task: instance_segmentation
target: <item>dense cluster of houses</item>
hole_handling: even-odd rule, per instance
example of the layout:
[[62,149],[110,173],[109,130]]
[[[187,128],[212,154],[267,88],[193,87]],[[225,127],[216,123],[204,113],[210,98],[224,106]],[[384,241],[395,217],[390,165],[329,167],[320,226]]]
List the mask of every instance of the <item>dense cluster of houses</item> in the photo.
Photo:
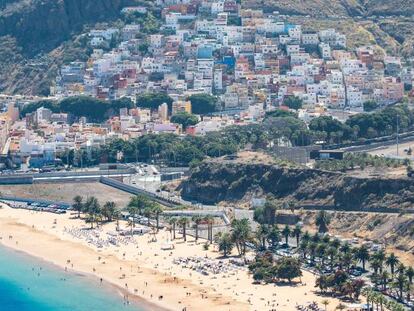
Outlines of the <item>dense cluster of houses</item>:
[[[120,29],[112,28],[91,31],[88,35],[94,51],[86,63],[75,62],[62,67],[54,93],[59,96],[67,96],[83,94],[103,99],[117,99],[125,96],[134,99],[137,94],[148,91],[165,91],[175,100],[183,100],[192,94],[203,93],[218,95],[220,99],[220,109],[244,109],[253,104],[280,105],[287,96],[294,95],[301,98],[309,106],[319,105],[327,107],[361,107],[364,102],[372,100],[384,104],[392,103],[402,99],[404,92],[404,84],[412,85],[412,72],[402,66],[400,59],[392,57],[379,57],[371,47],[363,47],[353,51],[347,50],[347,37],[333,29],[327,29],[316,32],[303,31],[302,26],[288,23],[278,13],[266,14],[261,10],[241,9],[236,0],[159,0],[162,7],[162,24],[158,33],[141,37],[139,25],[129,24]],[[123,9],[129,11],[147,12],[143,6]],[[120,40],[113,49],[107,50],[115,37]]]
[[[140,108],[122,109],[119,116],[111,118],[102,124],[91,124],[84,118],[75,123],[70,122],[67,114],[55,113],[42,107],[19,120],[17,106],[11,103],[0,117],[0,148],[23,159],[31,158],[34,166],[40,166],[51,161],[56,153],[69,149],[89,148],[101,144],[114,137],[129,139],[148,133],[168,133],[200,135],[219,130],[229,125],[260,121],[266,111],[283,105],[286,98],[293,96],[300,98],[304,104],[298,115],[307,121],[314,116],[329,114],[329,109],[339,109],[362,110],[363,102],[374,101],[383,106],[400,101],[404,95],[405,88],[410,89],[412,85],[413,73],[410,67],[404,66],[399,58],[381,55],[368,45],[354,50],[347,49],[347,37],[331,28],[309,33],[301,25],[288,23],[285,17],[275,12],[266,14],[260,9],[242,9],[236,0],[157,0],[156,4],[162,8],[159,31],[143,35],[141,25],[132,23],[119,28],[94,29],[87,34],[88,45],[94,50],[86,62],[73,62],[62,66],[55,85],[51,88],[52,96],[57,100],[71,96],[84,95],[104,100],[114,100],[127,97],[135,101],[138,94],[149,92],[165,92],[173,99],[172,112],[164,103],[156,111]],[[218,97],[217,110],[222,112],[218,115],[199,117],[199,123],[184,130],[181,126],[170,122],[171,115],[183,111],[191,113],[192,108],[188,98],[195,94],[209,94]],[[142,16],[149,14],[149,7],[125,7],[121,13]]]

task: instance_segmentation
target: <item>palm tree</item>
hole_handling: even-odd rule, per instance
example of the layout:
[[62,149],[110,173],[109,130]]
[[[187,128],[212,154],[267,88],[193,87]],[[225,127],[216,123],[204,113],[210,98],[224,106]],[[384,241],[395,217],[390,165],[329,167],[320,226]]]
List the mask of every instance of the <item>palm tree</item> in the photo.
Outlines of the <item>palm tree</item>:
[[372,254],[371,258],[378,261],[379,265],[379,269],[381,273],[383,270],[384,262],[386,258],[386,256],[385,251],[381,249],[373,254]]
[[153,207],[152,205],[148,205],[143,211],[143,215],[147,218],[147,226],[150,227],[151,227],[151,222],[150,222],[152,214],[153,214]]
[[261,225],[260,225],[256,233],[257,241],[258,239],[261,249],[265,250],[266,248],[266,241],[268,237],[269,233],[269,230],[267,225],[263,224]]
[[337,249],[341,246],[341,242],[338,238],[334,238],[334,239],[330,241],[330,245],[335,248]]
[[374,270],[374,276],[378,275],[378,271],[380,270],[381,265],[380,261],[376,258],[371,256],[370,264],[372,269]]
[[209,240],[211,244],[213,240],[213,227],[214,219],[211,215],[207,215],[204,219],[204,220],[207,224],[208,228],[208,240]]
[[307,241],[308,243],[311,239],[311,237],[308,231],[305,231],[305,232],[302,237],[302,241]]
[[338,253],[337,249],[335,247],[331,246],[332,247],[329,247],[326,253],[326,255],[328,255],[330,259],[330,267],[332,271],[334,269],[335,261],[336,258]]
[[178,223],[182,226],[183,232],[183,238],[185,242],[186,240],[186,228],[189,222],[189,219],[186,217],[181,217],[178,221]]
[[396,269],[396,272],[399,273],[405,273],[406,269],[405,265],[402,263],[398,264],[398,265]]
[[311,237],[311,241],[317,243],[319,243],[321,240],[321,238],[319,234],[317,233],[313,234]]
[[385,291],[387,290],[387,286],[389,278],[389,273],[387,271],[383,271],[381,274],[381,279],[383,287],[384,292]]
[[318,227],[319,234],[320,233],[324,233],[328,232],[328,226],[330,223],[330,217],[328,213],[326,211],[322,210],[318,212],[318,213],[316,216],[315,223]]
[[351,267],[353,263],[353,257],[352,253],[348,252],[349,253],[343,253],[342,256],[341,260],[347,271],[349,273]]
[[326,253],[326,244],[322,243],[318,243],[320,244],[317,244],[316,251],[317,256],[321,259],[321,265],[324,266],[324,262]]
[[278,225],[273,225],[269,232],[267,237],[270,242],[270,243],[273,249],[278,243],[279,243],[281,239],[280,234],[280,232],[277,226]]
[[116,210],[116,205],[115,203],[111,201],[108,201],[103,205],[102,210],[102,214],[108,221],[112,221],[113,218]]
[[128,204],[127,209],[130,214],[137,214],[141,215],[142,211],[149,205],[150,205],[151,201],[149,200],[147,196],[142,195],[138,195],[136,196],[131,198]]
[[116,220],[116,231],[119,231],[119,221],[121,216],[121,212],[119,210],[115,210],[113,216]]
[[241,256],[245,255],[246,251],[246,244],[247,242],[252,240],[252,233],[249,221],[248,219],[239,219],[241,220],[234,219],[231,224],[231,228],[232,237],[240,256]]
[[289,247],[288,240],[289,237],[291,233],[291,231],[288,225],[286,225],[282,231],[282,234],[285,238],[285,243],[287,247]]
[[128,227],[130,227],[130,232],[131,236],[132,236],[134,232],[133,231],[134,226],[135,228],[135,223],[133,219],[133,217],[130,217],[128,220]]
[[234,245],[234,243],[230,234],[231,233],[225,232],[218,237],[218,241],[219,251],[222,251],[225,258],[226,258],[231,251]]
[[398,289],[398,292],[399,300],[401,300],[403,299],[403,295],[404,289],[407,283],[407,278],[405,274],[401,273],[400,272],[395,280],[395,284]]
[[366,271],[365,267],[366,265],[366,261],[369,260],[370,255],[369,252],[368,248],[366,246],[362,245],[362,246],[358,248],[357,247],[354,256],[355,254],[355,259],[361,262],[363,267],[363,271]]
[[197,215],[192,217],[192,221],[194,222],[195,234],[195,240],[197,243],[199,236],[199,226],[200,224],[203,220],[203,218]]
[[304,259],[308,258],[307,257],[307,254],[309,246],[309,244],[310,242],[303,240],[301,241],[303,242],[301,242],[299,247],[300,251],[301,252]]
[[174,217],[170,217],[172,218],[169,218],[168,222],[172,228],[173,235],[173,239],[176,239],[176,225],[178,221],[178,219]]
[[83,200],[82,196],[76,195],[73,199],[72,209],[78,212],[78,216],[76,217],[80,218],[80,214],[83,210],[84,207]]
[[156,220],[156,227],[157,233],[159,230],[159,217],[160,215],[163,211],[163,209],[160,204],[154,203],[152,206],[152,213],[155,214]]
[[325,307],[325,311],[327,310],[327,307],[329,304],[330,303],[329,300],[324,299],[324,300],[321,301],[321,305],[322,303]]
[[88,198],[84,206],[85,210],[88,215],[88,217],[87,222],[88,220],[91,224],[91,228],[93,228],[93,223],[97,220],[97,216],[101,213],[100,212],[101,209],[98,201],[97,198],[92,196]]
[[414,274],[414,268],[410,266],[410,267],[407,268],[406,273],[407,276],[410,284],[414,283],[413,282]]
[[340,310],[341,311],[346,309],[347,308],[346,305],[345,305],[341,303],[340,304],[336,306],[336,310]]
[[345,242],[345,243],[341,245],[339,249],[340,251],[341,252],[345,254],[350,252],[351,250],[351,248],[348,242]]
[[399,261],[397,257],[394,253],[392,253],[388,256],[387,256],[385,261],[386,265],[390,267],[391,273],[393,276],[395,272],[395,268]]
[[300,225],[298,223],[293,230],[292,233],[293,236],[296,237],[296,246],[299,247],[300,238],[302,233],[302,229]]

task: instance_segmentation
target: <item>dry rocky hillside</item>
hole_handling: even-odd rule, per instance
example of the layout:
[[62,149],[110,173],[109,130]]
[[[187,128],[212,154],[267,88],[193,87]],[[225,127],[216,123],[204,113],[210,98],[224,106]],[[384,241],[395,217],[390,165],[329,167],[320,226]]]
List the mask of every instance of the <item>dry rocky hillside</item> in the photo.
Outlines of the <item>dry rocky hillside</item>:
[[410,178],[394,176],[390,178],[382,176],[374,177],[353,175],[292,166],[269,159],[264,160],[255,156],[248,160],[244,156],[236,160],[206,161],[192,169],[189,179],[183,182],[181,186],[182,195],[185,199],[198,201],[211,204],[226,202],[241,204],[249,201],[252,195],[272,195],[277,198],[294,200],[303,205],[320,205],[331,206],[339,210],[359,210],[363,208],[402,208],[414,209],[414,180]]

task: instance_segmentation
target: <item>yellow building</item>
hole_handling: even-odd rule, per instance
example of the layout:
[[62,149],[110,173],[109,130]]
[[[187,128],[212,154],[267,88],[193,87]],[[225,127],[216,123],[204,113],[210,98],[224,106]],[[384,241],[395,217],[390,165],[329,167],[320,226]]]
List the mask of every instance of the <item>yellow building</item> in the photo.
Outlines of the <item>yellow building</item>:
[[186,112],[190,114],[192,113],[192,109],[191,102],[189,101],[174,101],[172,107],[172,115],[182,112]]

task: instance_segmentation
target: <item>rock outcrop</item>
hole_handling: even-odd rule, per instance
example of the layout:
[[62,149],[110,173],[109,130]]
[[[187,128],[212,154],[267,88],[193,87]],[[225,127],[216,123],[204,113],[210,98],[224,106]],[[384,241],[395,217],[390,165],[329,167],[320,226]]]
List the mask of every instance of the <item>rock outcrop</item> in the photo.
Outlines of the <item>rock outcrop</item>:
[[377,178],[355,178],[343,174],[303,168],[287,168],[274,165],[259,164],[223,163],[205,161],[192,170],[189,179],[182,184],[182,196],[188,200],[194,200],[209,204],[214,204],[222,201],[235,202],[246,200],[254,193],[265,195],[271,194],[277,198],[291,198],[308,205],[333,205],[340,209],[347,210],[358,210],[362,208],[414,208],[414,180],[406,178],[397,179]]

